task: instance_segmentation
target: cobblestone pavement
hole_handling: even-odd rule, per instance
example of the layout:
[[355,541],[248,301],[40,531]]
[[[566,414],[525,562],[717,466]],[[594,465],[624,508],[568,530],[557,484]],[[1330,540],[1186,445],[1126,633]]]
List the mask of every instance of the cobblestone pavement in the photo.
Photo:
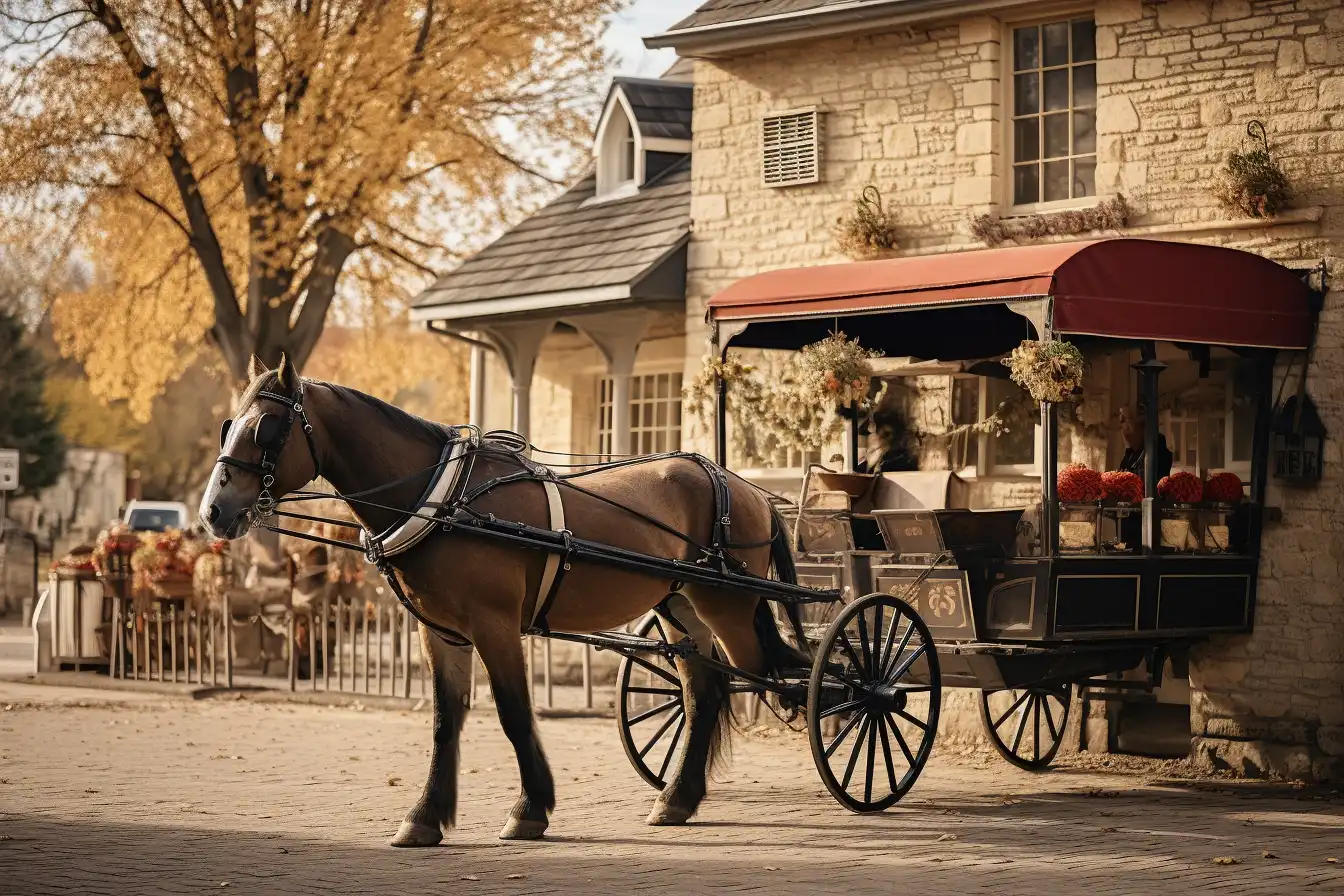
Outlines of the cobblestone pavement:
[[517,790],[512,754],[493,717],[477,712],[466,728],[461,826],[439,850],[398,851],[384,845],[420,786],[429,738],[429,714],[217,700],[186,700],[0,683],[0,893],[179,894],[224,889],[238,893],[706,893],[710,892],[843,893],[1145,894],[1213,891],[1241,894],[1344,894],[1344,847],[1344,803],[1337,795],[1226,780],[1172,780],[1183,765],[1125,762],[1126,773],[1086,767],[1080,761],[1040,776],[1018,771],[990,756],[946,746],[901,806],[879,817],[849,815],[822,793],[805,741],[787,734],[738,738],[733,761],[692,827],[651,829],[642,824],[653,795],[627,765],[611,721],[543,720],[540,729],[558,778],[559,804],[547,842],[506,845],[494,839]]

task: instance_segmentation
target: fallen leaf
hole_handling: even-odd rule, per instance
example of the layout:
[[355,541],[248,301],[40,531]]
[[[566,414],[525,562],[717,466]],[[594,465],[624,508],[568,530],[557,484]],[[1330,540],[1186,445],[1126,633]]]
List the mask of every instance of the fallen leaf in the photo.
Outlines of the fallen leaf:
[[772,872],[780,870],[775,866],[765,866],[764,870]]
[[1262,852],[1262,857],[1266,859],[1274,859],[1278,858],[1278,856],[1267,850]]
[[1219,865],[1227,866],[1240,864],[1239,860],[1234,857],[1226,856],[1221,857],[1217,857],[1213,859],[1213,863]]
[[1329,857],[1326,859],[1326,863],[1337,864],[1339,860],[1335,857]]
[[220,888],[226,888],[231,887],[231,883],[227,882],[222,882],[219,884]]
[[86,788],[83,793],[90,794],[94,794],[99,793],[99,789],[90,788]]
[[476,875],[465,875],[460,877],[460,880],[467,881],[480,881],[480,877]]
[[948,833],[944,833],[938,837],[936,842],[942,842],[953,841],[957,840],[957,835]]
[[412,706],[412,711],[419,711],[424,707],[425,703],[424,699],[420,699]]
[[517,873],[513,874],[506,875],[505,879],[510,880],[515,880],[522,879],[526,876],[524,874]]
[[1116,833],[1118,828],[1113,827],[1106,827],[1102,829],[1102,833]]
[[1005,797],[1002,801],[1002,805],[1007,806],[1011,806],[1019,804],[1022,800],[1018,799]]
[[390,776],[387,780],[388,786],[398,786],[401,781],[401,777]]

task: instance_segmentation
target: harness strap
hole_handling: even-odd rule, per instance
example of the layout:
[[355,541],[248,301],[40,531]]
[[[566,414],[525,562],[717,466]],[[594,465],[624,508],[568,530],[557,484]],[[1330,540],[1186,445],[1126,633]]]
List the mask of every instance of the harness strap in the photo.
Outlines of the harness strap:
[[547,479],[542,482],[546,492],[551,529],[562,535],[564,542],[564,552],[548,552],[534,603],[533,619],[528,631],[543,634],[550,633],[547,617],[559,592],[566,572],[571,568],[573,552],[571,534],[566,526],[562,499],[558,485],[553,479]]

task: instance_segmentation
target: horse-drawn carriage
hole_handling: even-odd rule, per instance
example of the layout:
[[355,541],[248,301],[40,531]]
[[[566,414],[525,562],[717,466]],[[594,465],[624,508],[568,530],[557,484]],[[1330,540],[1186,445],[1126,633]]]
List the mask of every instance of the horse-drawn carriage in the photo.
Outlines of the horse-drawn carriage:
[[[375,420],[386,427],[384,457],[405,457],[371,470],[345,459],[330,479],[365,520],[360,545],[410,612],[447,642],[475,643],[490,674],[502,720],[519,756],[525,792],[503,836],[538,836],[545,829],[549,778],[528,726],[517,721],[521,655],[500,624],[521,617],[523,631],[620,652],[620,735],[640,776],[664,792],[650,822],[683,822],[701,798],[712,734],[696,715],[717,699],[696,676],[704,671],[805,715],[816,767],[832,795],[853,811],[877,811],[895,804],[914,784],[933,748],[943,686],[976,688],[983,696],[985,729],[1007,759],[1025,768],[1044,768],[1059,747],[1074,685],[1117,689],[1105,674],[1184,661],[1190,645],[1211,635],[1251,630],[1269,459],[1274,364],[1277,351],[1307,349],[1312,337],[1315,294],[1296,273],[1255,255],[1210,247],[1136,240],[1111,240],[776,272],[740,281],[708,304],[718,359],[734,348],[799,349],[842,329],[885,353],[951,361],[1001,356],[1030,338],[1132,349],[1142,399],[1158,407],[1159,344],[1196,361],[1201,377],[1211,366],[1235,364],[1246,376],[1252,416],[1249,490],[1235,511],[1167,504],[1157,499],[1157,414],[1147,416],[1143,502],[1122,508],[1095,506],[1094,527],[1120,526],[1126,538],[1094,536],[1092,551],[1061,547],[1056,479],[1059,419],[1055,402],[1040,402],[1041,488],[1034,546],[1020,547],[1023,508],[972,510],[945,473],[940,482],[814,471],[790,528],[747,483],[727,473],[726,382],[719,385],[716,464],[686,453],[619,461],[596,472],[560,473],[532,460],[532,447],[516,436],[432,428],[411,418],[393,428],[389,409],[320,384],[309,398],[291,373],[259,374],[245,402],[247,441],[225,429],[221,462],[259,488],[212,486],[203,505],[217,534],[237,536],[249,521],[273,527],[291,501],[320,497],[296,489],[323,471],[319,439],[338,444]],[[452,815],[432,802],[443,793],[436,759],[426,793],[394,843],[425,846]],[[734,615],[738,596],[777,605],[793,639],[792,662],[771,616]],[[639,603],[657,608],[633,633],[592,626]],[[1209,512],[1237,537],[1193,541]],[[446,562],[455,564],[459,600],[435,579]],[[287,435],[300,425],[309,451],[285,452]],[[1167,517],[1185,519],[1185,537],[1168,540]],[[435,704],[451,714],[451,689],[440,683]],[[701,783],[686,783],[682,769],[693,755]],[[757,660],[753,671],[729,660],[735,652]],[[668,792],[680,788],[686,804],[672,807]],[[824,607],[809,626],[802,607]]]

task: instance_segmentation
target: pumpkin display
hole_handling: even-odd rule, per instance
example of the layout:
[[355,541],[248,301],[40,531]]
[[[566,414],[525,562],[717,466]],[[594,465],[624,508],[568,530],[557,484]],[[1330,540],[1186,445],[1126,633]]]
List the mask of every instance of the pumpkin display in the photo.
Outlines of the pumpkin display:
[[1199,502],[1203,496],[1203,482],[1195,475],[1189,472],[1181,471],[1162,478],[1157,487],[1159,497],[1175,503],[1182,503],[1186,504]]
[[1102,499],[1119,502],[1138,503],[1143,499],[1144,495],[1143,481],[1137,474],[1127,471],[1109,471],[1101,474],[1101,481]]
[[1098,501],[1102,495],[1102,478],[1100,474],[1079,463],[1073,463],[1064,467],[1059,473],[1057,479],[1057,496],[1060,501],[1066,503],[1088,503]]
[[1235,473],[1223,472],[1213,475],[1204,483],[1203,490],[1204,497],[1210,501],[1222,503],[1239,503],[1243,497],[1243,487],[1241,479]]

